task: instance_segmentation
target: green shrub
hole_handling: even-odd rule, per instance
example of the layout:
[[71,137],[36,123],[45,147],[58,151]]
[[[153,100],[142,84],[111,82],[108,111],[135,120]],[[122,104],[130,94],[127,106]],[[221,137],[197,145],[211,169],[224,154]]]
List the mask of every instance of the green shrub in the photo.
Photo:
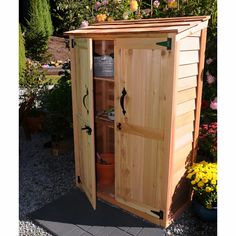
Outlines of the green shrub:
[[26,42],[27,56],[34,60],[42,61],[45,56],[45,53],[48,47],[48,39],[51,34],[52,36],[53,30],[52,23],[50,14],[49,7],[47,0],[30,0],[29,5],[29,18],[27,22],[26,38]]
[[21,26],[19,24],[19,82],[21,86],[24,82],[24,73],[26,66],[25,50],[24,41],[23,35],[21,30]]

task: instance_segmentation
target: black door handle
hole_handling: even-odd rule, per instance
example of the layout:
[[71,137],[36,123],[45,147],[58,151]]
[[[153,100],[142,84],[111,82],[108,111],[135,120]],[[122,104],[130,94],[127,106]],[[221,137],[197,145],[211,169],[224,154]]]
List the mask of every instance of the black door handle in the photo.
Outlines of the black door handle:
[[86,93],[83,97],[83,105],[87,111],[87,114],[89,114],[89,111],[87,107],[86,108],[85,100],[89,93],[88,92],[88,87],[86,90]]
[[121,97],[120,98],[120,103],[122,110],[122,112],[125,116],[126,112],[126,111],[124,107],[124,99],[127,94],[126,90],[124,89],[126,88],[123,88]]
[[92,131],[92,130],[89,126],[85,125],[86,126],[80,129],[82,130],[86,130],[87,134],[90,135],[91,135]]

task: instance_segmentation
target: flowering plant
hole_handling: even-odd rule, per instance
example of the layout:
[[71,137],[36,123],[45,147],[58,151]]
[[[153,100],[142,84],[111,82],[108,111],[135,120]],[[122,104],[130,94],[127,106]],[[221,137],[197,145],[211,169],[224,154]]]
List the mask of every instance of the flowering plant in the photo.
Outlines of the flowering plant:
[[111,22],[117,19],[129,19],[138,18],[138,12],[139,6],[137,1],[135,0],[97,0],[93,6],[93,7],[92,11],[95,17],[97,22],[102,22],[106,21]]
[[205,124],[201,125],[200,129],[199,142],[199,155],[203,156],[204,157],[208,157],[208,159],[212,161],[216,161],[217,159],[217,122],[212,122],[209,124]]
[[209,209],[216,206],[217,202],[217,163],[210,163],[203,161],[199,163],[194,163],[193,165],[189,167],[187,173],[188,173],[186,178],[190,180],[191,185],[194,191],[194,198],[205,207]]

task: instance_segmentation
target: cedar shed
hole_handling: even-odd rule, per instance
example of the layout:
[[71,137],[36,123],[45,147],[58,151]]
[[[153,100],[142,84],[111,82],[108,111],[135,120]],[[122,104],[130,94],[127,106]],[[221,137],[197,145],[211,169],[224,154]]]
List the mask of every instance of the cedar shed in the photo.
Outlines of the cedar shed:
[[[76,183],[86,194],[94,209],[96,209],[96,199],[100,198],[156,224],[166,227],[187,207],[191,198],[191,190],[185,179],[186,166],[195,159],[199,127],[202,86],[202,75],[204,64],[207,28],[209,16],[186,17],[128,20],[100,23],[64,33],[70,38],[71,58],[74,144]],[[100,185],[97,179],[97,159],[105,153],[111,153],[114,157],[114,181],[108,185]],[[109,111],[114,111],[113,119],[108,117]]]

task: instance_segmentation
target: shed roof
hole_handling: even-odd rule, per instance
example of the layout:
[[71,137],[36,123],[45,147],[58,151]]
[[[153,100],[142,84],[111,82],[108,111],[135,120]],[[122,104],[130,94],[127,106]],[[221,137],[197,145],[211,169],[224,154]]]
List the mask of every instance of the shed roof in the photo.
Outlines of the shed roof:
[[77,35],[82,37],[86,35],[86,36],[101,35],[114,35],[122,33],[146,33],[144,32],[153,33],[157,32],[164,33],[175,33],[177,34],[192,28],[205,21],[208,21],[210,17],[208,16],[191,16],[187,17],[183,17],[161,18],[146,19],[136,20],[119,20],[112,22],[95,23],[95,24],[83,28],[75,29],[77,30],[68,31],[63,34],[68,35]]

